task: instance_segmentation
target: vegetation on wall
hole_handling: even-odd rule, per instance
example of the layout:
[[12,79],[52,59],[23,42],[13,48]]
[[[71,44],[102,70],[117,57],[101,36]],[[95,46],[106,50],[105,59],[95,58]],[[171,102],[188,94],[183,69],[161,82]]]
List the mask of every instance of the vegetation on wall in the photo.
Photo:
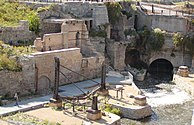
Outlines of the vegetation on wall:
[[[123,9],[121,5],[120,6],[119,2],[108,2],[104,4],[108,7],[107,8],[108,12],[109,22],[114,25],[119,19],[121,15],[126,15],[128,20],[131,16],[132,18],[132,13]],[[129,3],[130,5],[131,1],[130,1],[123,1]]]
[[95,28],[91,28],[89,31],[89,36],[94,37],[99,36],[97,37],[102,37],[106,38],[107,36],[107,32],[106,31],[108,24],[103,24],[105,25],[101,25]]
[[150,31],[146,28],[142,29],[144,30],[138,31],[138,34],[140,39],[138,44],[136,45],[142,46],[146,49],[152,51],[152,50],[155,51],[160,50],[164,44],[165,38],[164,39],[165,31],[160,30],[162,29],[157,28],[151,31]]
[[182,50],[183,52],[185,49],[189,49],[188,50],[192,55],[194,52],[194,34],[187,34],[175,33],[173,36],[173,42],[175,46],[176,47],[180,47]]
[[32,49],[29,47],[16,47],[5,44],[1,41],[0,42],[0,70],[18,71],[21,71],[22,69],[21,65],[19,63],[19,57],[25,54],[27,54],[32,53]]
[[98,36],[99,37],[104,37],[104,39],[107,35],[106,31],[104,30],[97,30],[92,28],[91,30],[90,28],[89,35],[89,36],[94,37]]
[[39,30],[39,18],[38,13],[34,10],[31,9],[25,5],[21,4],[20,4],[17,2],[8,2],[5,0],[1,0],[0,3],[0,27],[13,26],[17,26],[20,20],[28,20],[29,22],[29,28],[31,31],[35,31],[37,33]]
[[126,29],[124,32],[126,38],[128,35],[133,36],[137,36],[138,35],[136,31],[134,30],[136,29]]
[[155,29],[151,32],[150,39],[148,43],[151,50],[157,51],[157,50],[161,49],[164,43],[164,39],[165,41],[164,37],[165,31],[160,30],[162,29],[157,28]]
[[56,5],[57,4],[50,4],[52,5],[42,7],[38,7],[37,10],[38,14],[40,12],[42,12],[50,10],[54,10],[54,9]]
[[119,18],[122,13],[121,12],[122,8],[120,4],[117,2],[108,2],[104,4],[107,6],[108,13],[109,21],[111,24],[115,24],[119,19]]

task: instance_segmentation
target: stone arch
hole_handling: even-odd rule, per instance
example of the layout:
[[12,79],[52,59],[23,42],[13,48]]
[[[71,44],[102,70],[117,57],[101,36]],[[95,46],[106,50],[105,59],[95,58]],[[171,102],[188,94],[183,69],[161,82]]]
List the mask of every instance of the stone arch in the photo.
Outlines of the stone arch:
[[38,87],[37,92],[40,94],[48,94],[51,89],[51,81],[47,76],[43,75],[39,77],[41,78],[38,79]]
[[148,70],[149,74],[152,74],[150,75],[155,76],[161,78],[167,78],[171,80],[172,80],[173,74],[173,64],[168,60],[164,58],[159,58],[155,60],[150,63]]

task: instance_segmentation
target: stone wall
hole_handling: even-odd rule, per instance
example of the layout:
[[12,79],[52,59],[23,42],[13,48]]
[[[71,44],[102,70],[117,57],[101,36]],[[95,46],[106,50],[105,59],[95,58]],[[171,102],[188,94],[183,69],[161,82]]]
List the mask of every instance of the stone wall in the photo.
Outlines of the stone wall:
[[[172,34],[166,34],[164,44],[161,50],[149,52],[142,52],[140,49],[140,60],[144,62],[149,66],[154,60],[161,59],[165,59],[171,62],[174,67],[178,67],[182,65],[186,65],[190,67],[192,67],[194,63],[192,55],[187,51],[182,52],[181,48],[177,47],[174,46],[172,38]],[[126,57],[124,56],[128,56],[125,54],[126,50],[127,45],[128,47],[128,42],[117,42],[109,40],[107,45],[106,46],[108,57],[109,58],[112,65],[115,69],[122,70],[126,67],[125,60]],[[134,47],[131,47],[131,49],[134,49]]]
[[37,50],[40,51],[41,51],[42,48],[44,50],[42,51],[55,50],[67,48],[81,47],[81,45],[83,45],[88,37],[87,29],[85,23],[84,25],[84,21],[80,20],[79,20],[72,19],[64,21],[64,22],[61,27],[61,31],[60,33],[56,33],[46,34],[43,36],[43,40],[40,39],[42,38],[37,38],[34,42],[34,44]]
[[34,93],[35,79],[35,71],[34,62],[32,57],[23,57],[23,58],[20,62],[22,66],[22,70],[21,72],[5,71],[6,70],[0,71],[0,96],[4,96],[7,95],[7,97],[13,97],[13,96],[15,92],[19,92],[21,96],[22,95],[26,95]]
[[147,26],[149,29],[154,28],[159,28],[166,31],[171,32],[184,32],[184,33],[188,31],[187,26],[188,28],[187,24],[187,20],[185,18],[181,17],[173,16],[157,15],[148,15],[143,12],[142,12],[140,8],[138,8],[137,15],[137,21],[138,29],[141,29],[143,26]]
[[[191,54],[188,53],[190,52],[185,51],[184,54],[180,47],[175,47],[173,43],[173,34],[167,34],[166,33],[165,38],[164,44],[161,50],[160,51],[152,52],[151,53],[148,57],[149,57],[149,61],[145,63],[147,63],[149,66],[154,60],[159,59],[166,59],[171,62],[174,67],[178,67],[182,65],[186,65],[190,67],[192,66],[192,58]],[[147,58],[146,56],[145,58]]]
[[165,59],[171,62],[174,67],[178,67],[182,65],[186,65],[190,67],[192,66],[192,56],[189,54],[184,54],[181,52],[173,52],[175,56],[172,57],[171,55],[172,51],[160,51],[156,52],[152,52],[150,56],[149,63],[150,65],[154,60],[159,59]]
[[94,49],[95,48],[97,52],[101,53],[101,55],[104,55],[105,49],[105,38],[101,37],[90,37],[90,42],[94,45]]
[[108,18],[108,14],[106,6],[102,4],[103,5],[97,6],[94,7],[92,12],[93,22],[93,26],[96,26],[104,24],[108,24],[109,22]]
[[[54,9],[49,12],[48,11],[44,11],[40,16],[41,16],[41,19],[47,19],[52,18],[56,19],[63,18],[69,19],[70,17],[75,18],[93,18],[93,26],[97,26],[102,24],[106,24],[109,23],[108,18],[107,10],[106,6],[102,3],[98,3],[82,2],[76,1],[78,2],[68,2],[60,4],[55,4],[55,5]],[[54,3],[38,3],[34,4],[34,2],[19,2],[25,4],[26,4],[30,6],[34,9],[38,9],[36,8],[41,7],[47,6],[52,4]]]
[[3,42],[8,43],[12,41],[13,45],[14,43],[17,44],[17,41],[21,40],[22,41],[34,41],[34,40],[36,37],[35,33],[31,31],[29,31],[29,25],[27,21],[21,20],[18,25],[19,26],[11,27],[0,27],[0,40],[5,41]]
[[110,58],[111,64],[112,65],[114,69],[119,70],[123,70],[126,65],[125,64],[125,53],[127,45],[127,44],[120,42],[121,43],[117,42],[109,41],[109,42],[106,47],[107,51],[106,49],[108,56],[109,60]]
[[187,20],[184,18],[182,18],[174,16],[166,16],[162,15],[164,16],[158,15],[153,15],[148,17],[152,18],[151,19],[151,24],[153,28],[159,28],[166,31],[171,32],[184,32],[184,34],[187,30]]
[[[38,91],[44,88],[50,89],[54,84],[55,68],[54,57],[58,57],[60,60],[61,65],[62,65],[89,78],[95,78],[100,75],[101,67],[101,65],[104,59],[103,57],[93,57],[83,58],[79,48],[69,48],[71,49],[66,49],[50,51],[35,53],[33,55],[35,59],[36,66],[38,70],[38,87]],[[85,78],[74,73],[68,70],[61,67],[60,66],[60,70],[72,81],[75,82],[84,80]],[[60,85],[70,83],[72,83],[62,75],[60,75]],[[44,78],[45,78],[45,80],[41,79]],[[42,88],[39,87],[40,85]],[[42,86],[43,84],[43,88]]]
[[118,31],[118,35],[117,33],[118,36],[110,36],[114,38],[119,36],[119,38],[117,39],[121,40],[125,40],[125,33],[124,35],[125,30],[133,29],[134,27],[134,17],[130,17],[128,20],[127,17],[128,16],[122,15],[119,19],[117,23],[112,27],[112,30],[117,31]]

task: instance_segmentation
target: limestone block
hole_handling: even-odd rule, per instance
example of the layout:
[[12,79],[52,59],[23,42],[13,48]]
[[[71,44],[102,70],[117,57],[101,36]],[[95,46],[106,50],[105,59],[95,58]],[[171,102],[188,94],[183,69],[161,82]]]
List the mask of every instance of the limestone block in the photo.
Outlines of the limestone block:
[[93,121],[101,119],[102,115],[101,111],[99,110],[93,111],[91,110],[86,112],[89,112],[87,114],[87,118],[91,120],[95,120]]
[[177,74],[183,77],[188,77],[189,73],[188,67],[186,66],[180,66],[177,72]]
[[97,93],[100,95],[105,96],[109,95],[109,91],[107,89],[105,90],[99,90]]
[[115,108],[119,108],[121,110],[123,117],[129,118],[132,119],[140,119],[150,116],[152,113],[151,107],[150,105],[142,106],[124,106],[116,104],[112,104],[113,107]]
[[56,100],[51,98],[50,101],[49,106],[52,107],[62,108],[62,100]]
[[145,106],[147,103],[146,98],[147,97],[142,95],[138,95],[133,98],[135,99],[134,103],[141,106]]

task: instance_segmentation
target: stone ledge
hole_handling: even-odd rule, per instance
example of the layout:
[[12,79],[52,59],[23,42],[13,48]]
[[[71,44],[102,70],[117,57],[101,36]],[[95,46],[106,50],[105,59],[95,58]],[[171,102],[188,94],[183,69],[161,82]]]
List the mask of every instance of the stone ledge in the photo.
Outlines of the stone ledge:
[[152,112],[151,107],[150,105],[142,106],[136,106],[132,105],[124,106],[116,104],[112,104],[113,107],[118,108],[121,110],[123,117],[125,117],[131,119],[141,119],[146,117],[151,116]]

